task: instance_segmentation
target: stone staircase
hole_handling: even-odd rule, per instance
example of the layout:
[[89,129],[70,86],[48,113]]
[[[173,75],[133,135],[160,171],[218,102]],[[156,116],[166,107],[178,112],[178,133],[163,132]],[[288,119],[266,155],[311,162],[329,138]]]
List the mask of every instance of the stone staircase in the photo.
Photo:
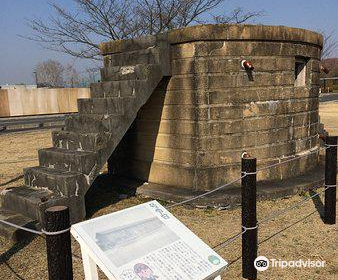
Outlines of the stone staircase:
[[[104,55],[104,67],[101,71],[102,82],[91,84],[91,99],[78,99],[79,113],[66,119],[65,131],[52,131],[53,147],[39,150],[39,166],[28,168],[24,170],[25,185],[3,191],[0,195],[0,215],[3,219],[7,219],[5,213],[9,213],[8,220],[15,216],[18,221],[18,214],[39,222],[43,222],[43,214],[45,209],[54,205],[65,205],[70,206],[71,222],[81,221],[85,216],[85,206],[84,197],[96,177],[136,117],[139,110],[146,102],[163,77],[168,75],[170,71],[169,64],[169,47],[162,42],[159,46],[155,45],[151,47],[138,45],[136,50],[132,43],[129,51]],[[20,219],[27,224],[27,218]],[[163,63],[164,58],[168,59]]]

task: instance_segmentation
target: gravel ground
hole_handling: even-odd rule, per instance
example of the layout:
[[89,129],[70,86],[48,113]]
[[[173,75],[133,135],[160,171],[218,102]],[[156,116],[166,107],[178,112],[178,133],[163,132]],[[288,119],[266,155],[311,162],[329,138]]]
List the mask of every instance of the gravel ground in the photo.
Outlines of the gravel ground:
[[[321,200],[310,200],[302,206],[264,225],[259,228],[259,240],[262,241],[287,226],[305,217],[305,219],[261,244],[259,248],[259,255],[263,255],[271,259],[296,260],[322,260],[326,262],[324,268],[270,268],[266,271],[259,273],[258,279],[284,279],[288,280],[315,279],[334,280],[337,273],[338,258],[336,253],[338,244],[337,233],[337,226],[324,225],[320,217],[322,197]],[[0,135],[1,158],[0,165],[0,190],[6,187],[22,185],[22,179],[9,184],[2,185],[15,177],[22,175],[22,168],[37,165],[37,149],[51,146],[50,131],[30,132]],[[0,238],[0,279],[12,280],[17,279],[47,279],[45,239],[36,236],[22,244],[13,245]],[[173,214],[210,246],[214,246],[240,231],[241,217],[241,212],[239,208],[230,210],[219,211],[214,209],[191,209],[182,207],[172,209]],[[117,194],[111,193],[109,196],[103,191],[91,199],[96,203],[95,207],[89,210],[91,217],[94,217],[109,213],[147,201],[144,197],[131,197],[120,200]],[[222,275],[222,279],[241,279],[241,238],[219,252],[231,265]],[[275,211],[281,210],[305,198],[309,194],[301,194],[289,198],[258,202],[258,220],[271,215]],[[331,128],[331,134],[338,134],[338,104],[326,104],[320,106],[322,121],[329,127],[337,127],[337,130]],[[74,279],[84,279],[79,247],[73,239],[73,253]],[[105,201],[103,206],[98,205],[96,201]],[[107,279],[100,273],[100,279]],[[92,203],[88,203],[90,208]]]

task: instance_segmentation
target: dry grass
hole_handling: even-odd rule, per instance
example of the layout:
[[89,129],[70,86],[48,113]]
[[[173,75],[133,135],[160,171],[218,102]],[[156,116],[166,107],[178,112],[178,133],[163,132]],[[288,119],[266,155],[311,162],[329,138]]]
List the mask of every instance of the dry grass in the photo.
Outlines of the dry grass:
[[328,102],[324,103],[321,103],[319,108],[320,114],[320,119],[322,123],[323,123],[325,128],[330,134],[331,135],[338,135],[338,102]]
[[[272,268],[259,274],[259,279],[280,279],[299,280],[317,279],[334,280],[337,272],[338,257],[336,253],[337,245],[337,226],[324,225],[319,214],[316,212],[311,216],[259,246],[259,255],[264,255],[270,258],[289,260],[307,259],[316,260],[326,260],[325,268],[317,268],[304,269],[297,268],[289,269]],[[35,237],[25,244],[12,245],[0,238],[0,279],[12,280],[17,279],[47,279],[46,252],[44,239],[40,237]],[[50,132],[43,131],[5,135],[0,135],[1,158],[0,169],[0,184],[5,182],[22,173],[22,168],[37,165],[36,153],[39,148],[51,146]],[[240,219],[241,215],[240,209],[221,211],[206,209],[190,209],[182,207],[172,209],[173,214],[210,246],[215,246],[221,241],[240,231],[241,223]],[[316,210],[315,203],[310,200],[303,206],[259,228],[259,240],[263,240],[267,237]],[[278,199],[274,201],[264,201],[258,203],[258,219],[268,216],[273,212],[284,208],[304,198],[304,194],[285,199]],[[94,213],[93,217],[109,213],[147,201],[144,197],[131,197],[105,207],[100,208]],[[320,107],[323,122],[332,127],[338,127],[338,104],[331,105],[325,104]],[[227,261],[232,262],[241,256],[241,243],[239,238],[237,241],[219,252]],[[73,253],[74,279],[84,279],[79,247],[73,239]],[[237,259],[223,274],[223,279],[241,279],[241,260]],[[22,182],[18,181],[4,187],[17,185]],[[101,274],[99,279],[107,279]],[[19,163],[20,159],[25,161]]]
[[[338,261],[335,253],[337,246],[337,226],[324,225],[318,213],[316,212],[312,216],[264,243],[259,248],[259,254],[271,258],[287,260],[309,259],[314,260],[325,260],[326,264],[324,268],[299,269],[301,268],[287,269],[273,268],[259,274],[259,279],[295,279],[299,280],[316,279],[334,280]],[[211,246],[215,246],[221,241],[240,231],[240,209],[225,211],[194,209],[188,209],[179,206],[171,212],[203,240]],[[6,243],[0,243],[1,258],[3,262],[0,266],[0,278],[5,279],[47,279],[45,247],[45,242],[43,238],[37,237],[25,246],[18,245],[13,247]],[[310,200],[306,205],[283,216],[268,224],[262,226],[259,231],[259,240],[263,240],[267,237],[288,225],[314,211],[316,206]],[[279,199],[275,201],[267,201],[258,203],[258,219],[265,217],[276,211],[303,199],[300,195],[286,199]],[[132,206],[147,201],[140,197],[133,197],[101,209],[93,215],[99,216]],[[227,261],[231,262],[239,257],[241,253],[241,242],[239,238],[237,241],[219,252]],[[223,279],[241,279],[241,260],[238,260],[223,273]],[[75,256],[73,260],[74,270],[74,279],[84,279],[81,260]],[[77,256],[81,256],[77,243],[73,241],[73,253]],[[106,279],[102,274],[100,279]],[[19,275],[19,278],[15,274]]]
[[0,152],[1,156],[0,165],[0,191],[7,187],[17,186],[23,184],[23,180],[19,180],[12,183],[1,186],[2,185],[10,180],[23,174],[23,168],[39,165],[38,164],[37,150],[42,148],[51,147],[52,143],[50,130],[44,130],[40,131],[36,131],[8,134],[0,134]]

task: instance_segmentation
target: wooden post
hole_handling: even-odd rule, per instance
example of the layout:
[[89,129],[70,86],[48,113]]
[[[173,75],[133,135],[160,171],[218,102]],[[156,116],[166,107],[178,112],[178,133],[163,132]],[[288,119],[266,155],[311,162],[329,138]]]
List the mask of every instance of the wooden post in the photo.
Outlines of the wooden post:
[[254,266],[254,262],[257,257],[257,232],[256,201],[256,158],[242,158],[242,176],[248,173],[242,180],[242,226],[243,226],[242,230],[249,229],[242,235],[242,277],[246,279],[257,279],[257,271]]
[[326,145],[328,145],[325,156],[325,183],[326,187],[328,187],[325,191],[324,216],[324,224],[336,224],[336,187],[334,187],[337,183],[337,136],[327,136],[326,139]]
[[[56,235],[50,235],[46,233],[47,258],[48,262],[48,266],[49,280],[69,280],[73,279],[72,259],[71,244],[70,232],[69,231]],[[69,212],[68,207],[64,206],[54,206],[46,209],[45,214],[45,232],[56,232],[68,229],[70,227]]]

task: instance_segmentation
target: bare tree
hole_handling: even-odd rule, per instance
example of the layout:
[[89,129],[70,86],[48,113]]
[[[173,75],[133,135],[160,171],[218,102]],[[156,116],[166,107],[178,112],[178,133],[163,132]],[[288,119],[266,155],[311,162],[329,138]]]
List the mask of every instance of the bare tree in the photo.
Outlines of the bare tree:
[[220,16],[222,15],[214,16],[214,21],[217,23],[221,23],[228,24],[230,23],[241,24],[248,21],[248,20],[263,16],[264,16],[265,12],[263,11],[245,12],[243,8],[238,7],[234,10],[228,15]]
[[37,82],[38,86],[59,87],[63,86],[63,73],[64,69],[62,65],[57,61],[49,59],[45,61],[38,64],[37,65],[34,70],[34,73],[36,73]]
[[67,64],[64,68],[64,79],[67,85],[71,87],[74,87],[79,84],[81,80],[80,76],[78,72],[74,67],[72,64]]
[[319,31],[323,36],[323,49],[321,54],[321,58],[322,60],[333,56],[338,47],[338,45],[337,40],[336,42],[333,35],[335,31],[331,31],[330,33],[323,31]]
[[96,67],[92,67],[94,68],[87,68],[84,72],[86,76],[85,80],[89,83],[93,83],[98,81],[100,78],[100,69]]
[[[45,21],[38,19],[29,20],[28,25],[34,30],[33,35],[26,38],[39,42],[42,46],[49,49],[66,53],[72,56],[81,58],[100,59],[99,54],[99,43],[108,40],[113,40],[130,38],[145,35],[155,34],[175,28],[184,27],[196,23],[202,23],[202,16],[226,0],[72,0],[77,6],[76,12],[69,11],[56,4],[50,4],[54,13]],[[218,17],[218,22],[233,22],[242,23],[257,16],[261,15],[260,12],[254,13],[243,13],[242,9],[237,9],[228,16]]]

